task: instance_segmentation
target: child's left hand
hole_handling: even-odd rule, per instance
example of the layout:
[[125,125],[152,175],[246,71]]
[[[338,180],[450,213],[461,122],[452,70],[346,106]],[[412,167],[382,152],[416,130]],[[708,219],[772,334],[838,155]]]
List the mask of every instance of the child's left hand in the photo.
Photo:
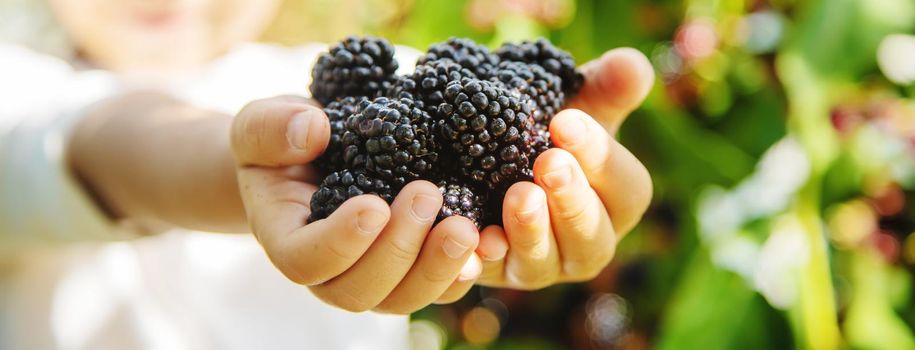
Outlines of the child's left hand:
[[644,100],[654,81],[653,69],[645,56],[633,49],[615,49],[582,66],[587,84],[569,106],[573,108],[558,113],[549,126],[555,147],[539,156],[534,165],[535,183],[523,182],[513,185],[506,194],[503,210],[503,227],[489,226],[482,231],[477,252],[483,260],[484,270],[477,284],[522,289],[537,289],[557,283],[589,280],[596,276],[613,258],[617,241],[637,223],[647,208],[652,195],[651,179],[645,167],[612,136],[627,115]]

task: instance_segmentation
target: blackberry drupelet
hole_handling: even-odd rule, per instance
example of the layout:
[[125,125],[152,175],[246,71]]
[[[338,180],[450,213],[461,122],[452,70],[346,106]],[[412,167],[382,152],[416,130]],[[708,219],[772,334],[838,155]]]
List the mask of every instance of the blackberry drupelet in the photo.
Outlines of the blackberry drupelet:
[[535,124],[532,139],[532,150],[533,154],[531,157],[531,162],[533,163],[539,155],[545,152],[552,147],[549,129],[543,125]]
[[532,114],[535,124],[548,126],[552,118],[563,106],[565,99],[565,95],[561,88],[562,80],[556,75],[548,72],[539,65],[513,61],[502,61],[491,76],[490,80],[503,82],[509,89],[514,89],[528,96],[535,105]]
[[437,131],[442,138],[443,148],[447,148],[458,159],[462,174],[477,184],[484,184],[490,189],[500,189],[506,184],[527,176],[530,172],[531,159],[532,131],[531,104],[526,101],[523,95],[508,89],[495,82],[467,79],[450,82],[445,89],[444,97],[445,101],[439,106],[440,118],[436,122]]
[[395,74],[398,64],[394,57],[394,48],[392,44],[384,39],[372,37],[360,37],[350,36],[333,46],[327,53],[323,53],[318,59],[312,71],[312,82],[310,89],[313,97],[324,106],[341,97],[358,96],[376,97],[381,95],[390,88],[397,78]]
[[562,81],[562,89],[568,97],[576,95],[583,85],[584,81],[583,75],[577,70],[574,58],[567,52],[555,47],[547,39],[541,38],[534,41],[525,41],[519,44],[509,43],[503,44],[496,52],[502,60],[515,61],[520,62],[537,64],[543,67],[546,71],[557,75]]
[[342,139],[344,165],[350,169],[362,169],[398,188],[410,181],[428,176],[438,159],[438,145],[433,134],[433,122],[429,115],[410,100],[405,98],[396,100],[383,97],[379,97],[372,101],[364,100],[360,103],[357,113],[349,117],[345,124],[346,131]]
[[345,123],[348,118],[357,112],[359,106],[362,101],[367,99],[363,97],[346,97],[341,99],[331,102],[323,109],[328,118],[331,130],[328,145],[323,154],[313,163],[317,169],[323,172],[328,173],[344,168],[342,139],[345,132]]
[[478,229],[482,229],[483,209],[486,203],[485,191],[480,191],[473,187],[463,183],[454,177],[441,181],[437,184],[443,196],[443,206],[437,218],[436,222],[443,220],[448,217],[456,215],[463,216],[469,219],[476,225]]
[[310,203],[311,213],[307,221],[310,223],[327,217],[332,213],[347,199],[364,194],[376,194],[390,204],[397,192],[387,182],[369,175],[361,171],[342,170],[328,174],[312,197]]
[[417,63],[419,65],[432,61],[446,59],[454,61],[475,74],[480,77],[488,76],[493,69],[499,64],[499,57],[491,52],[486,46],[478,44],[472,40],[464,38],[456,38],[452,37],[445,42],[435,44],[429,47],[426,54],[420,57]]

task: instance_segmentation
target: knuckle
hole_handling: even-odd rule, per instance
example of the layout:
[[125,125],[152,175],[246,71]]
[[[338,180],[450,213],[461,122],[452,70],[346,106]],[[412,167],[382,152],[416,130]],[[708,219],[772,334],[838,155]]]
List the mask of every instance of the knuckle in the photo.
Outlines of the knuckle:
[[446,282],[450,282],[454,281],[456,277],[456,273],[441,268],[435,267],[425,266],[427,267],[421,267],[420,270],[422,278],[429,283],[434,284],[441,284]]
[[330,244],[324,245],[326,247],[325,250],[328,256],[332,262],[347,262],[355,260],[359,256],[350,248],[352,247],[343,242],[337,241]]
[[577,195],[572,197],[559,199],[555,202],[556,204],[555,216],[557,221],[562,221],[567,224],[570,223],[580,224],[585,222],[589,219],[586,201],[580,200],[584,196]]
[[605,176],[610,172],[610,165],[612,162],[614,156],[611,151],[608,149],[603,152],[603,156],[597,157],[593,160],[584,160],[580,163],[585,174],[590,178],[599,178]]
[[387,241],[387,250],[389,251],[391,258],[397,262],[412,264],[416,259],[419,248],[417,243],[408,241],[403,239],[391,239]]
[[520,231],[520,235],[512,243],[510,250],[514,250],[515,253],[526,257],[533,260],[543,260],[547,258],[548,245],[545,241],[544,235],[537,231],[531,230]]

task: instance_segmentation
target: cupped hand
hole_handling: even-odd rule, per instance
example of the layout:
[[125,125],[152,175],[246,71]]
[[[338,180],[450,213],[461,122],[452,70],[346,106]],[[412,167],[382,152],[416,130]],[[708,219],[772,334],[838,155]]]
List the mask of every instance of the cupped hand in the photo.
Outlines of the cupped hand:
[[592,279],[609,263],[614,254],[617,241],[636,225],[647,208],[652,195],[651,179],[645,167],[612,136],[628,114],[644,100],[654,81],[654,74],[648,59],[636,50],[624,48],[610,51],[581,67],[586,79],[586,84],[565,110],[556,115],[550,125],[551,138],[556,148],[548,150],[537,158],[534,165],[534,182],[521,182],[510,187],[503,203],[503,226],[489,226],[482,231],[477,252],[483,260],[483,272],[478,281],[481,285],[531,290],[562,282],[574,282]]
[[303,98],[285,96],[252,102],[236,115],[231,132],[232,147],[238,163],[238,183],[252,230],[275,266],[290,280],[308,286],[315,295],[329,304],[351,311],[375,310],[382,312],[407,314],[434,302],[456,301],[467,292],[481,272],[481,262],[475,253],[480,235],[471,221],[462,217],[451,217],[432,227],[442,203],[442,197],[437,187],[428,181],[415,181],[404,187],[390,206],[377,196],[363,195],[349,199],[327,218],[306,225],[310,200],[320,179],[308,164],[323,152],[328,142],[330,129],[326,114]]

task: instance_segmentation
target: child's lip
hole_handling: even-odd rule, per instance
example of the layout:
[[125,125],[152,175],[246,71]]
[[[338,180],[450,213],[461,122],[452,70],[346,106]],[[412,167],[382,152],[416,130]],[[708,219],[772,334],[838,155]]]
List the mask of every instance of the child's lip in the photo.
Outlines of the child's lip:
[[179,21],[181,17],[179,13],[175,12],[147,12],[135,14],[137,18],[139,22],[145,25],[155,27],[167,26],[175,23]]

